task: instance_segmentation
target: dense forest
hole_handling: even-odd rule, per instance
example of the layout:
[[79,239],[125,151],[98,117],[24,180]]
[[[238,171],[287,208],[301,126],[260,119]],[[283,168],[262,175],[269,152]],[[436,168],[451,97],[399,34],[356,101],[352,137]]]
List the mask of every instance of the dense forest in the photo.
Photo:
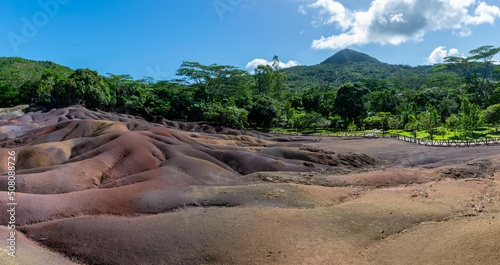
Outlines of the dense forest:
[[50,62],[8,57],[0,57],[0,107],[31,103],[42,104],[53,107],[74,104],[81,104],[87,107],[139,115],[151,120],[160,117],[173,120],[197,121],[239,128],[294,128],[300,130],[312,128],[366,129],[370,128],[395,129],[425,129],[432,135],[436,133],[439,126],[450,131],[457,131],[466,136],[483,123],[500,124],[500,68],[493,59],[500,49],[492,46],[483,46],[471,51],[468,57],[445,57],[445,63],[433,66],[413,67],[383,63],[365,54],[350,50],[342,50],[320,64],[312,66],[299,66],[280,70],[279,58],[275,55],[273,65],[260,65],[252,74],[236,67],[224,65],[203,65],[196,62],[183,62],[177,71],[178,80],[156,81],[148,77],[136,80],[129,75],[101,74],[89,69],[72,69]]
[[342,85],[350,82],[352,83],[364,79],[382,79],[387,80],[426,75],[432,73],[432,66],[423,66],[413,67],[402,65],[393,65],[381,62],[374,58],[362,53],[347,49],[343,49],[316,66],[299,66],[283,69],[283,71],[287,76],[287,90],[297,92],[313,87],[328,87],[332,89],[338,88]]

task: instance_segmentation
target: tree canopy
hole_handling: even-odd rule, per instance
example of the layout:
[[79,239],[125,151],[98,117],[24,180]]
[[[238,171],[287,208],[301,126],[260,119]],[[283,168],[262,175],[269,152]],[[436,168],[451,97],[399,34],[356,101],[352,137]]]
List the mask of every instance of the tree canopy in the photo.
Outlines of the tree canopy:
[[366,114],[366,108],[365,104],[368,91],[361,83],[349,83],[340,87],[337,94],[334,104],[336,113],[350,121],[352,121]]
[[303,66],[281,69],[279,58],[275,56],[272,63],[258,66],[253,73],[228,65],[204,65],[198,62],[183,61],[176,73],[179,79],[171,80],[154,80],[149,77],[136,79],[126,74],[108,74],[104,76],[90,69],[72,69],[50,62],[28,60],[16,57],[0,57],[0,106],[6,107],[18,104],[34,103],[54,106],[80,103],[88,107],[140,115],[147,119],[155,120],[161,117],[173,120],[196,121],[239,128],[268,128],[277,126],[286,128],[305,129],[320,127],[367,128],[380,127],[384,130],[406,128],[410,130],[425,129],[432,137],[442,124],[449,130],[469,137],[483,121],[498,126],[498,105],[500,101],[500,68],[493,59],[500,49],[492,46],[483,46],[471,51],[468,57],[447,57],[442,65],[417,67],[386,64],[366,55],[355,52],[346,52],[344,57],[333,56],[331,61],[313,66]]

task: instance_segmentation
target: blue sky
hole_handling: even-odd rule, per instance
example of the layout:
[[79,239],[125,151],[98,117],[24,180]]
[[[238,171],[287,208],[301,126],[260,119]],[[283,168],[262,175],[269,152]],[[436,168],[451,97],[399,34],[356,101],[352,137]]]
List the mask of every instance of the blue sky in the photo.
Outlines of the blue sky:
[[183,61],[195,61],[204,64],[216,64],[232,65],[251,71],[256,65],[270,61],[274,55],[278,55],[284,66],[317,64],[343,48],[349,48],[364,52],[385,62],[398,64],[419,65],[440,62],[442,57],[448,55],[468,55],[468,51],[483,45],[500,46],[500,2],[493,0],[269,0],[151,0],[147,1],[117,0],[41,0],[9,1],[3,0],[0,16],[0,56],[16,56],[37,60],[48,60],[74,68],[88,68],[96,70],[101,74],[130,74],[134,77],[151,76],[157,80],[175,78],[175,72]]

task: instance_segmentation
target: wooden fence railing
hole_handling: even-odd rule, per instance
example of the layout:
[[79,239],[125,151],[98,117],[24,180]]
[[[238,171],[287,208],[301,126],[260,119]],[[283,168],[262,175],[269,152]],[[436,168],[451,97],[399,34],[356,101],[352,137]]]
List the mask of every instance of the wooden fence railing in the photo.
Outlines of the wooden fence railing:
[[432,140],[422,139],[396,134],[385,134],[370,132],[341,132],[324,134],[318,133],[305,134],[295,133],[289,133],[271,132],[274,134],[281,134],[303,136],[309,136],[332,137],[354,137],[377,138],[389,138],[403,141],[411,143],[415,143],[420,145],[438,147],[467,147],[490,146],[500,146],[500,138],[492,138],[490,137],[486,138],[474,139],[444,140]]
[[466,147],[489,146],[493,146],[500,145],[500,138],[486,138],[474,139],[442,140],[432,140],[422,139],[395,134],[381,135],[379,134],[374,137],[381,138],[390,138],[418,144],[423,145],[429,146],[444,147]]

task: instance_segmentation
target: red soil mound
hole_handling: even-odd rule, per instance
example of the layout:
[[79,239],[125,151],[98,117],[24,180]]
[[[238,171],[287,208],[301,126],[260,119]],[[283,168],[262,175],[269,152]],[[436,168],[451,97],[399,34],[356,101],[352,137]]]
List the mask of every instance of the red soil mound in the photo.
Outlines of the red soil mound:
[[[498,250],[498,244],[484,237],[494,231],[488,223],[499,210],[498,177],[490,178],[496,172],[500,148],[450,149],[421,147],[395,141],[364,139],[346,141],[336,138],[287,137],[188,123],[169,122],[161,119],[154,124],[133,116],[95,112],[79,107],[10,116],[0,124],[0,152],[16,151],[16,200],[18,204],[16,215],[19,237],[20,259],[15,261],[0,255],[0,263],[7,264],[20,261],[29,264],[38,255],[45,263],[65,264],[61,254],[85,264],[333,264],[406,263],[410,257],[420,264],[432,263],[434,257],[443,262],[458,263],[463,259],[470,265],[475,257],[494,265],[491,252]],[[0,211],[6,211],[7,193],[7,156],[0,156]],[[478,228],[466,230],[471,237],[454,244],[438,238],[444,234],[457,236],[465,226],[463,218],[469,218]],[[427,256],[418,257],[412,251],[412,244],[422,253],[432,238],[439,239]],[[465,246],[473,241],[485,248],[468,250]],[[0,215],[0,224],[7,225],[7,215]],[[427,222],[439,222],[440,226],[426,226]],[[55,254],[44,249],[40,245],[60,254]],[[7,231],[5,227],[0,230],[0,236]],[[426,167],[408,169],[419,165]]]
[[[352,167],[381,165],[384,161],[361,154],[332,155],[316,150],[308,151],[247,136],[213,135],[196,134],[174,130],[142,121],[114,122],[108,120],[123,120],[106,114],[97,114],[84,109],[67,108],[46,113],[32,113],[10,121],[23,125],[27,122],[46,127],[25,131],[25,135],[2,142],[17,154],[16,172],[17,176],[17,200],[25,205],[20,211],[19,225],[85,214],[116,214],[157,213],[188,205],[242,205],[260,203],[266,205],[279,205],[286,207],[300,203],[283,200],[279,202],[272,198],[259,195],[264,194],[267,187],[242,186],[238,188],[225,188],[213,195],[215,189],[208,189],[204,186],[222,187],[239,185],[247,183],[240,176],[257,172],[283,171],[304,172],[329,168],[331,164]],[[7,190],[8,176],[4,175],[0,177],[0,189]],[[5,156],[0,166],[0,172],[7,172]],[[256,146],[272,146],[260,152],[252,149]],[[198,192],[194,195],[191,187],[198,187]],[[245,194],[247,199],[241,199],[238,193]],[[0,217],[2,224],[8,219]]]

